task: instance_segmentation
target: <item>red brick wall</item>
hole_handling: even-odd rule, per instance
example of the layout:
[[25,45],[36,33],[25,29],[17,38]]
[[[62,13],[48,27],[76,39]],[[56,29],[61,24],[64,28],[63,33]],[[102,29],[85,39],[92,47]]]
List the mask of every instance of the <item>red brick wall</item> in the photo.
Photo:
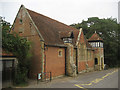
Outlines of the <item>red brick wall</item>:
[[85,61],[81,61],[79,62],[78,63],[78,72],[79,72],[86,69],[86,62]]
[[103,54],[104,50],[103,48],[94,48],[95,50],[94,54],[99,54],[103,55],[104,53]]
[[87,62],[88,64],[89,69],[90,67],[94,67],[94,60],[88,60]]
[[[33,24],[27,14],[24,9],[21,9],[19,13],[18,12],[18,16],[17,16],[11,32],[16,32],[21,36],[27,38],[31,43],[32,48],[31,49],[32,54],[31,65],[30,77],[32,78],[36,78],[38,72],[41,72],[41,45],[39,36]],[[23,32],[21,33],[19,33],[20,29],[23,29]],[[20,19],[22,19],[22,24],[20,24]]]
[[[88,66],[89,67],[94,67],[94,58],[93,51],[89,50],[87,50],[86,44],[84,36],[84,34],[82,31],[81,34],[79,43],[79,47],[80,49],[78,53],[78,72],[83,71],[81,70],[86,70],[87,69],[86,64],[87,62]],[[84,53],[83,54],[83,52],[84,52]],[[83,55],[85,56],[82,56]]]
[[[65,49],[64,48],[52,47],[48,47],[48,50],[45,50],[46,60],[46,66],[45,64],[46,68],[46,72],[52,72],[52,77],[53,77],[61,75],[65,75]],[[58,51],[61,50],[62,50],[62,56],[60,56],[62,57],[58,56]]]
[[92,67],[94,67],[94,53],[93,55],[94,51],[88,50],[88,58],[87,63],[89,68]]

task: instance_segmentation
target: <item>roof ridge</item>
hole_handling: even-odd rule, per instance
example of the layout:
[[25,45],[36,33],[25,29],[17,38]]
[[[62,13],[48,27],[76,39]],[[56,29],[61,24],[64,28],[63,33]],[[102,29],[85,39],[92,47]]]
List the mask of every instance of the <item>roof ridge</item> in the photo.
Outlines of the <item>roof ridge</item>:
[[100,35],[95,32],[88,40],[88,41],[95,40],[96,39],[97,41],[96,37],[97,38],[100,40],[101,40],[103,39],[99,36]]
[[44,17],[45,17],[54,21],[62,24],[74,30],[79,30],[77,29],[72,27],[61,22],[59,22],[59,21],[49,17],[39,13],[34,11],[27,8],[25,9],[28,10],[32,12],[43,16]]

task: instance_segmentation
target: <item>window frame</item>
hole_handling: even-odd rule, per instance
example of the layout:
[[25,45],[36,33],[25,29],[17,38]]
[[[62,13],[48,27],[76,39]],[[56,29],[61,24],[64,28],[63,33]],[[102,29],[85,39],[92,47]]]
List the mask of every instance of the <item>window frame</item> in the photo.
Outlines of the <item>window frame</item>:
[[58,57],[62,57],[62,50],[60,48],[58,51]]

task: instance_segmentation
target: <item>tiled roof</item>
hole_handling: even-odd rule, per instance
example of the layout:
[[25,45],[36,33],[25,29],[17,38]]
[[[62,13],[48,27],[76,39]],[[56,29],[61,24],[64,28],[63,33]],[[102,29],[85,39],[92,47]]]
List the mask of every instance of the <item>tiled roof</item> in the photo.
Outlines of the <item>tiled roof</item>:
[[63,31],[61,32],[60,30],[59,34],[60,38],[71,37],[72,32],[70,31]]
[[103,41],[103,39],[96,33],[95,33],[87,40],[90,41],[95,41],[99,40]]
[[73,41],[73,45],[75,45],[79,31],[79,30],[76,29],[70,26],[66,25],[62,23],[52,19],[48,17],[35,12],[28,9],[27,10],[31,17],[38,29],[45,41],[45,44],[48,45],[64,45],[64,43],[61,38],[65,36],[71,36],[69,35],[72,31],[74,35]]

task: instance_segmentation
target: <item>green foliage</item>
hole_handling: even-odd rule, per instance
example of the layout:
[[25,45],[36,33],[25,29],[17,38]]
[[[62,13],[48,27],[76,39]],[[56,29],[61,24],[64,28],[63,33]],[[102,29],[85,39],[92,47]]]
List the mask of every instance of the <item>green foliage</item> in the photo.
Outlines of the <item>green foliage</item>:
[[10,52],[14,55],[15,55],[18,61],[17,67],[15,75],[15,83],[18,84],[25,82],[26,82],[27,78],[27,74],[30,68],[30,58],[31,56],[29,51],[30,49],[30,42],[25,39],[26,38],[19,37],[16,33],[10,34],[9,29],[10,31],[10,24],[6,22],[2,22],[2,26],[3,24],[2,29],[2,47],[5,51]]
[[120,45],[120,41],[118,40],[120,40],[119,35],[120,37],[120,24],[117,24],[117,20],[114,18],[100,19],[97,17],[91,17],[90,19],[89,17],[87,21],[84,21],[84,19],[81,23],[69,25],[72,26],[78,29],[83,28],[83,31],[86,37],[89,38],[90,38],[95,31],[99,34],[99,36],[103,38],[104,42],[104,48],[105,52],[104,50],[105,56],[105,63],[106,63],[110,66],[120,65],[120,61],[118,61],[119,56],[118,53]]

